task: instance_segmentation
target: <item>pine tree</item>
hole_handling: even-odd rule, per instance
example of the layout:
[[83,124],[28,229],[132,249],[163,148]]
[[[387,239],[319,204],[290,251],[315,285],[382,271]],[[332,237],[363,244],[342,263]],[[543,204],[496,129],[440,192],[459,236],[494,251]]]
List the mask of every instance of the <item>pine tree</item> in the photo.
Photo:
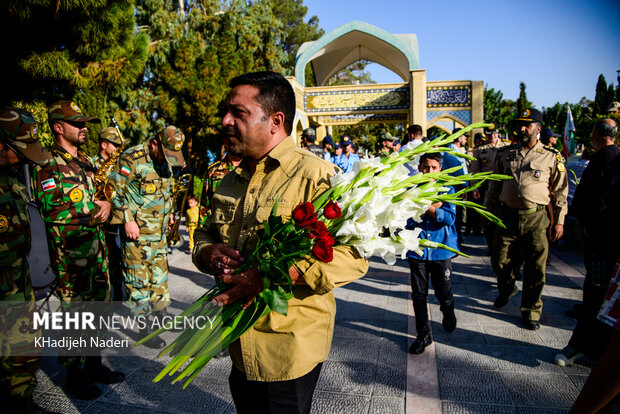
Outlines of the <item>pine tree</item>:
[[603,74],[600,74],[596,85],[596,90],[593,109],[594,114],[604,114],[610,102],[608,92],[609,91],[606,80]]
[[[8,0],[8,9],[0,18],[0,30],[6,40],[14,37],[17,41],[5,43],[4,56],[0,69],[4,75],[3,92],[5,103],[19,101],[29,104],[36,103],[41,106],[60,98],[75,101],[87,115],[101,118],[106,126],[106,114],[110,97],[120,93],[131,84],[142,74],[146,60],[148,38],[143,34],[135,35],[134,0]],[[98,146],[96,137],[101,126],[95,126],[89,133],[86,151],[93,154]],[[45,119],[39,119],[39,123],[45,123]]]
[[530,108],[532,107],[532,103],[527,100],[526,91],[526,86],[524,82],[520,82],[519,88],[520,90],[519,96],[516,102],[516,110],[517,114],[519,114],[525,109]]

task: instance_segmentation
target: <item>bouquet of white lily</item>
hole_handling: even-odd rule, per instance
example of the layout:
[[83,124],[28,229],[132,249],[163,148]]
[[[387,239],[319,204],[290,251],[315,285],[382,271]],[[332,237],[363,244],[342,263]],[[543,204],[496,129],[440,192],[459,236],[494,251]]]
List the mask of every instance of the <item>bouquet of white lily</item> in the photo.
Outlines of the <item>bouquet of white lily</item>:
[[[270,216],[258,234],[258,244],[252,252],[243,252],[246,259],[238,272],[255,267],[259,269],[263,282],[264,289],[245,310],[241,302],[225,305],[215,323],[215,329],[187,329],[161,352],[160,356],[168,353],[174,358],[153,381],[158,381],[167,374],[172,375],[180,371],[174,381],[186,378],[185,388],[219,350],[236,340],[264,315],[272,311],[287,315],[288,303],[295,290],[288,272],[293,263],[309,255],[326,263],[332,260],[333,245],[349,245],[356,249],[362,257],[380,256],[389,264],[394,264],[398,255],[404,259],[408,251],[420,252],[423,247],[448,249],[457,254],[461,253],[444,245],[419,238],[419,230],[405,229],[408,218],[419,221],[430,205],[438,201],[465,206],[474,209],[496,224],[503,226],[499,219],[477,204],[462,200],[462,195],[480,186],[484,181],[511,178],[490,173],[465,174],[457,177],[449,175],[461,166],[435,173],[411,175],[405,165],[425,153],[448,152],[458,157],[471,158],[467,155],[444,146],[466,132],[488,125],[479,123],[471,125],[448,137],[444,136],[384,158],[363,158],[353,172],[336,174],[330,179],[332,187],[311,203],[307,202],[296,207],[289,222],[277,216],[277,201]],[[212,299],[232,287],[218,281],[217,285],[200,298],[178,317],[212,318],[220,309],[211,305]],[[472,185],[455,193],[447,194],[447,186],[467,184]],[[142,343],[166,330],[162,328],[138,342]],[[190,363],[180,370],[191,359]]]

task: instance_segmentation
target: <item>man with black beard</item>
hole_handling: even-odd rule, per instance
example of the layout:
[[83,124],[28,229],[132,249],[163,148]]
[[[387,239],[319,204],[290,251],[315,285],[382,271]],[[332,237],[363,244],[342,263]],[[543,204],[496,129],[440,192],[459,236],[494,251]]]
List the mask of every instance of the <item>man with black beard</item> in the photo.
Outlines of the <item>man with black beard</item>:
[[[542,123],[542,114],[535,109],[525,109],[517,118],[514,125],[518,143],[498,149],[494,162],[493,173],[506,174],[514,179],[490,183],[485,199],[485,206],[501,218],[506,228],[498,228],[495,238],[495,248],[492,257],[493,266],[498,276],[498,287],[499,293],[493,305],[498,309],[506,305],[511,297],[517,293],[513,269],[522,258],[524,263],[523,280],[523,290],[520,309],[523,322],[528,329],[535,330],[541,326],[539,322],[542,312],[542,293],[545,282],[545,269],[549,245],[547,230],[551,224],[551,242],[557,241],[562,237],[564,220],[567,212],[568,184],[566,170],[559,152],[552,148],[544,146],[538,139]],[[553,213],[553,217],[549,216],[547,210],[549,204]]]

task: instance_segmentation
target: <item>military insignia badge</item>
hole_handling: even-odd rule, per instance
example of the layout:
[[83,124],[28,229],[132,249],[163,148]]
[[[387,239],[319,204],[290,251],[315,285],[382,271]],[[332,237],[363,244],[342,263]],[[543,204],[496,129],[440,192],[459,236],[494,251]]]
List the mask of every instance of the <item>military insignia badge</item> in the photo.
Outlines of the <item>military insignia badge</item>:
[[77,189],[74,189],[70,192],[69,197],[71,201],[76,203],[81,201],[83,198],[83,192],[79,189],[75,188]]
[[558,166],[558,170],[561,172],[565,172],[566,170],[566,169],[563,163],[559,163]]
[[9,222],[7,217],[3,215],[0,215],[0,233],[6,232],[7,231],[9,226]]
[[542,153],[543,151],[543,150],[539,148],[535,151],[538,153]]
[[178,142],[174,145],[175,151],[179,151],[182,147],[183,142]]
[[536,170],[534,174],[535,179],[536,178],[540,178],[541,176],[541,172],[540,170]]
[[483,162],[483,164],[488,162],[488,160],[486,159],[482,159],[480,160],[482,164]]
[[38,127],[36,123],[34,123],[31,128],[31,136],[36,139],[38,132]]
[[525,109],[522,114],[522,117],[528,117],[530,115],[530,111],[529,109]]
[[120,170],[120,173],[126,176],[129,176],[130,172],[131,174],[131,170],[130,168],[126,166],[122,166]]
[[66,153],[62,153],[63,158],[65,158],[67,160],[71,160],[72,158],[71,154],[64,152]]
[[560,154],[556,154],[556,157],[559,162],[562,162],[562,156]]
[[148,194],[152,194],[156,192],[156,188],[155,184],[151,183],[147,183],[145,187],[145,192]]
[[78,113],[81,113],[81,110],[78,105],[73,102],[71,102],[70,105],[73,110]]
[[54,179],[52,178],[51,178],[41,182],[41,185],[44,192],[50,191],[55,189],[57,186]]

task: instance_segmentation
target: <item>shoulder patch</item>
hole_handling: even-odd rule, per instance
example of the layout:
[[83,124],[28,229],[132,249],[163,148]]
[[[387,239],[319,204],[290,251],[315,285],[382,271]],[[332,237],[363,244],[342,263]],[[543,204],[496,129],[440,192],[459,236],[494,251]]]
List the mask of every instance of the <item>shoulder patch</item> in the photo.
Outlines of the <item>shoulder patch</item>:
[[559,151],[556,149],[552,147],[548,146],[547,147],[546,145],[542,147],[547,150],[556,154],[559,154]]
[[130,168],[126,166],[122,166],[120,169],[120,173],[126,176],[130,176],[128,175],[131,173],[131,169]]
[[41,182],[41,185],[44,192],[50,191],[55,189],[57,186],[56,182],[55,182],[54,178],[50,178]]
[[563,163],[561,162],[559,162],[557,167],[560,172],[565,172],[566,170],[566,169]]

